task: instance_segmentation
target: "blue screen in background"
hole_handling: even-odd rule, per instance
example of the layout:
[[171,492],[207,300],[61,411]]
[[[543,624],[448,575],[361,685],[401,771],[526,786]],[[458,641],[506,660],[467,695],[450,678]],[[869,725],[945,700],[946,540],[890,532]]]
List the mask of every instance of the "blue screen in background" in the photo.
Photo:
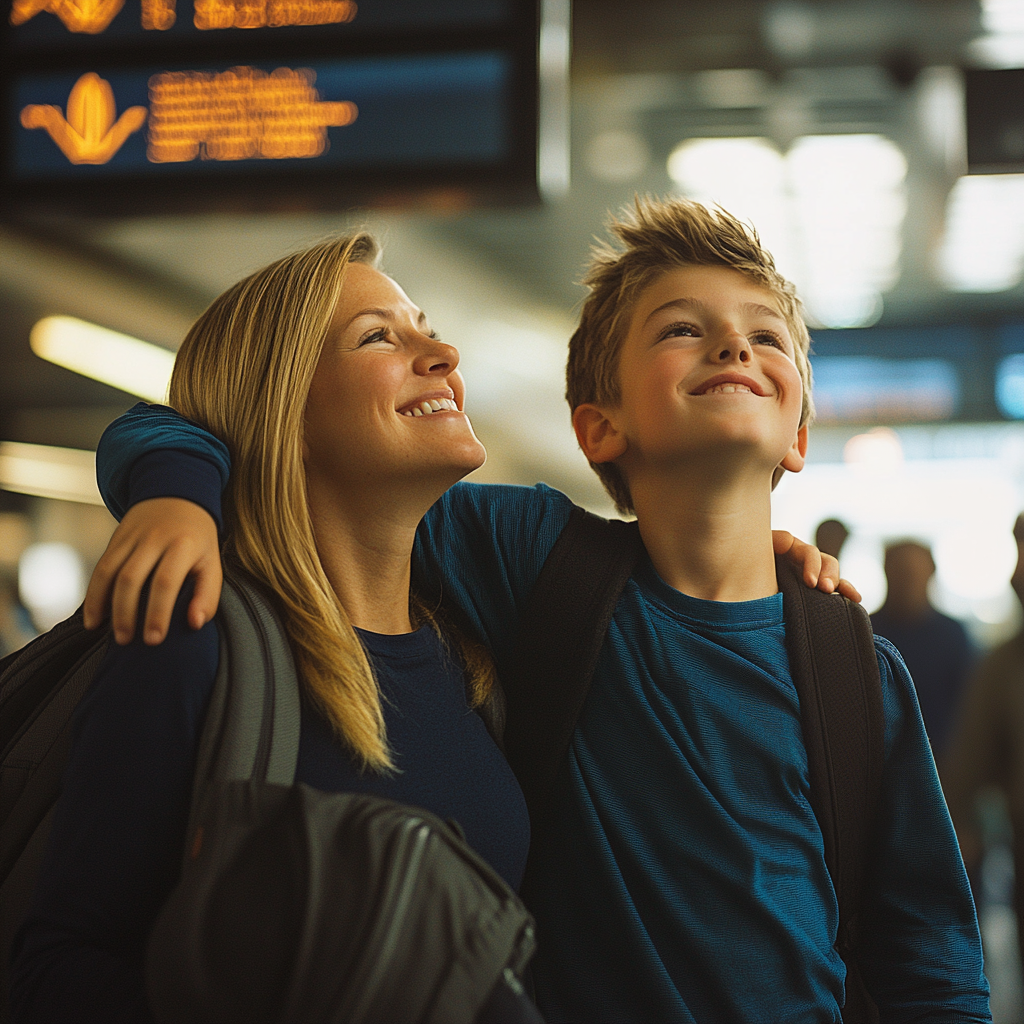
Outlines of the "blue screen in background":
[[[22,110],[31,105],[55,105],[67,116],[68,96],[82,73],[19,76],[13,90],[13,106],[7,114],[13,140],[13,177],[19,180],[63,179],[92,180],[125,175],[152,177],[210,176],[244,169],[249,173],[320,167],[350,169],[492,165],[507,159],[509,146],[512,58],[502,50],[406,56],[393,56],[288,62],[288,68],[312,68],[320,102],[354,102],[359,114],[350,125],[327,128],[328,148],[320,155],[311,158],[219,160],[194,159],[186,162],[154,163],[147,158],[148,124],[131,134],[105,164],[72,164],[44,128],[25,128],[20,120]],[[90,68],[112,87],[118,117],[132,106],[150,107],[149,83],[151,76],[168,71],[226,72],[232,65],[204,65],[195,66],[154,67],[138,71],[104,71],[102,67]],[[272,73],[279,63],[248,65]]]

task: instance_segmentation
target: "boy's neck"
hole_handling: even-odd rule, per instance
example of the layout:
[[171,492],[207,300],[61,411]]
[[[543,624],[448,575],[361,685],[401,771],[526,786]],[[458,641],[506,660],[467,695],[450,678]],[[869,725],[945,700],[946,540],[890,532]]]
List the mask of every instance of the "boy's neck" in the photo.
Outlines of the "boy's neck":
[[771,530],[770,485],[760,474],[709,485],[707,479],[697,475],[630,481],[640,532],[654,568],[667,584],[684,594],[701,599],[726,602],[755,600],[778,593]]

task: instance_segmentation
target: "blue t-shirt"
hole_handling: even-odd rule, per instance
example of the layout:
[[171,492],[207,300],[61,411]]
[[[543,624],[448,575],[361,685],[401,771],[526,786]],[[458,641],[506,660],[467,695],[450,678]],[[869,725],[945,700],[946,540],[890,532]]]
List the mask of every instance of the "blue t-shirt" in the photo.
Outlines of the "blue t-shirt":
[[[179,876],[198,743],[220,656],[216,622],[195,633],[186,625],[187,593],[179,599],[166,642],[149,648],[138,639],[125,648],[112,644],[75,718],[75,739],[33,905],[14,947],[11,1003],[15,1024],[58,1021],[137,1022],[150,1020],[143,980],[145,942],[156,916]],[[322,715],[303,700],[296,780],[328,792],[365,792],[423,808],[461,825],[470,844],[515,888],[523,877],[530,827],[522,791],[479,716],[467,706],[462,672],[433,630],[428,625],[410,634],[386,635],[357,631],[373,665],[382,693],[386,728],[398,771],[388,775],[362,772]]]
[[[538,918],[539,949],[534,967],[541,1007],[552,1021],[839,1021],[846,969],[835,951],[838,905],[825,865],[822,838],[808,800],[807,759],[785,645],[780,596],[736,604],[700,601],[674,591],[643,561],[617,604],[589,695],[557,784],[554,826],[532,839],[537,870],[531,906]],[[978,930],[967,880],[939,786],[910,678],[897,652],[885,640],[875,640],[883,689],[885,759],[874,849],[861,924],[865,981],[885,1021],[990,1021]],[[418,535],[415,566],[421,587],[441,586],[492,648],[500,671],[513,658],[518,622],[544,561],[568,518],[571,502],[553,489],[456,485],[428,513]],[[101,487],[107,487],[107,458],[130,464],[148,449],[144,414],[117,425],[100,451]],[[163,493],[194,497],[181,474]],[[228,463],[210,446],[203,456],[223,474]]]

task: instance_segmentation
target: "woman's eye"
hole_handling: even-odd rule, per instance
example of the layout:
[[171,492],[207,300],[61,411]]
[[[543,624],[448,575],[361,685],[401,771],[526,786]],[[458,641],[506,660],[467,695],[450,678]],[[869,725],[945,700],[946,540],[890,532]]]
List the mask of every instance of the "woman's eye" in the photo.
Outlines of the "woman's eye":
[[373,331],[362,339],[359,344],[361,348],[364,345],[387,340],[388,332],[387,328],[381,328]]

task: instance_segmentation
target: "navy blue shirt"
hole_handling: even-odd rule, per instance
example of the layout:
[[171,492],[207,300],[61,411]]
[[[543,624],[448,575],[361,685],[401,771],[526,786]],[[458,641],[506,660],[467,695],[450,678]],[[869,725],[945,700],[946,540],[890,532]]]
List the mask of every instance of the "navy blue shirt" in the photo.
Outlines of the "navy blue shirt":
[[[143,984],[143,957],[149,929],[179,875],[198,742],[218,663],[219,647],[215,621],[195,633],[186,626],[184,594],[177,605],[168,639],[158,647],[112,645],[76,718],[74,744],[33,906],[15,946],[11,1004],[16,1022],[149,1020]],[[468,842],[515,888],[521,880],[529,841],[529,823],[521,790],[479,716],[467,706],[462,672],[430,626],[402,636],[359,632],[379,680],[388,735],[399,771],[390,775],[362,773],[326,721],[307,701],[303,703],[296,780],[324,790],[372,793],[426,809],[463,826]]]

